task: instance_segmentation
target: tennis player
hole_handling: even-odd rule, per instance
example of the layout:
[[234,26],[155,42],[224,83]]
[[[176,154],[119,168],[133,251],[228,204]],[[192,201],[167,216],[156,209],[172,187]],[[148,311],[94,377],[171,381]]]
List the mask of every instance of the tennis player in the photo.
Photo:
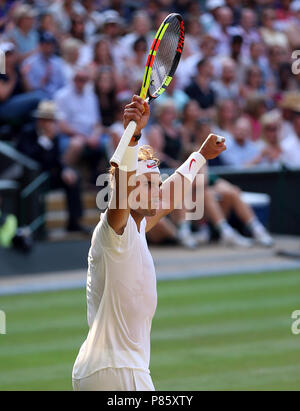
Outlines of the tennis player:
[[[179,181],[183,184],[185,178],[191,185],[195,177],[207,160],[217,157],[226,148],[224,142],[218,143],[217,136],[212,135],[204,142],[199,151],[194,153],[162,184],[157,160],[149,146],[138,147],[137,141],[148,121],[150,112],[148,104],[135,94],[131,103],[125,107],[123,118],[124,129],[132,119],[137,123],[135,134],[126,151],[120,167],[111,170],[115,178],[111,202],[101,218],[93,233],[88,259],[87,288],[87,310],[89,330],[88,336],[81,347],[73,368],[73,390],[78,391],[94,390],[99,391],[150,391],[154,389],[149,369],[150,355],[150,330],[157,303],[156,280],[154,264],[146,242],[145,234],[164,216],[171,212],[182,198],[182,192],[176,196],[176,190],[172,189]],[[141,175],[145,177],[140,184],[140,190],[149,193],[149,202],[142,208],[132,209],[129,204],[130,195],[136,186],[129,184],[130,177],[136,178]],[[165,190],[170,193],[170,203],[168,208],[162,207],[160,200]],[[119,195],[122,182],[126,186],[126,196]]]

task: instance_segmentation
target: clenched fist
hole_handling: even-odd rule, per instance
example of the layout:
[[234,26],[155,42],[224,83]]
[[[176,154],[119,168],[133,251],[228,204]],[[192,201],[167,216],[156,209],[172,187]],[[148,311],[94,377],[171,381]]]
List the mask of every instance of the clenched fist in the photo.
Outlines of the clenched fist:
[[210,160],[215,158],[221,154],[222,152],[226,150],[225,138],[214,134],[209,134],[209,135],[203,143],[199,150],[199,153],[203,155],[203,156],[206,160]]
[[[125,129],[129,122],[133,120],[137,124],[134,135],[140,135],[142,129],[146,126],[149,119],[150,113],[150,109],[148,103],[144,101],[140,96],[134,95],[131,103],[126,105],[123,116],[123,124]],[[134,138],[129,145],[135,145]]]

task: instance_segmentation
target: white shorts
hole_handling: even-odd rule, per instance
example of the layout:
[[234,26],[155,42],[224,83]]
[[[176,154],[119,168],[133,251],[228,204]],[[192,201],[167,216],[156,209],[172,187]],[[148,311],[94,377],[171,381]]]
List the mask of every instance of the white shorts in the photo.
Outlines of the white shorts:
[[87,377],[80,379],[73,379],[73,390],[76,391],[155,391],[150,374],[139,370],[128,368],[106,368],[98,371]]

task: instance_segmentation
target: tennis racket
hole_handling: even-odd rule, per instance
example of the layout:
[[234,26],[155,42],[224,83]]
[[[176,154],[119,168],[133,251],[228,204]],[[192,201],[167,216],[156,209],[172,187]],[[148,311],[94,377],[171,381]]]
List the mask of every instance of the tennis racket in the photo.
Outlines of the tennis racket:
[[[176,13],[172,13],[165,18],[158,30],[153,41],[147,60],[140,96],[144,100],[148,103],[160,96],[166,89],[170,83],[178,65],[183,49],[185,32],[182,16]],[[124,155],[125,151],[133,136],[136,128],[136,122],[130,121],[122,136],[114,154],[110,161],[111,166],[119,166]]]

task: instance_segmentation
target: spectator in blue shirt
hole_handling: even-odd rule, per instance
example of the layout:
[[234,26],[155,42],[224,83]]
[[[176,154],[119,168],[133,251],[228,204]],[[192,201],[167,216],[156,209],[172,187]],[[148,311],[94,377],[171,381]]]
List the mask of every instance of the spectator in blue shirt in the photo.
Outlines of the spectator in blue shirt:
[[37,51],[38,43],[39,41],[38,36],[38,32],[34,28],[36,12],[32,7],[26,4],[22,4],[16,7],[14,14],[16,27],[12,29],[9,33],[9,38],[16,44],[17,50],[22,60],[26,58]]
[[47,98],[52,98],[57,90],[63,87],[65,83],[65,80],[63,68],[63,64],[60,58],[54,55],[56,40],[54,36],[48,32],[44,32],[40,38],[40,52],[30,57],[24,61],[22,68],[25,83],[26,83],[29,89],[34,90],[42,90]]

